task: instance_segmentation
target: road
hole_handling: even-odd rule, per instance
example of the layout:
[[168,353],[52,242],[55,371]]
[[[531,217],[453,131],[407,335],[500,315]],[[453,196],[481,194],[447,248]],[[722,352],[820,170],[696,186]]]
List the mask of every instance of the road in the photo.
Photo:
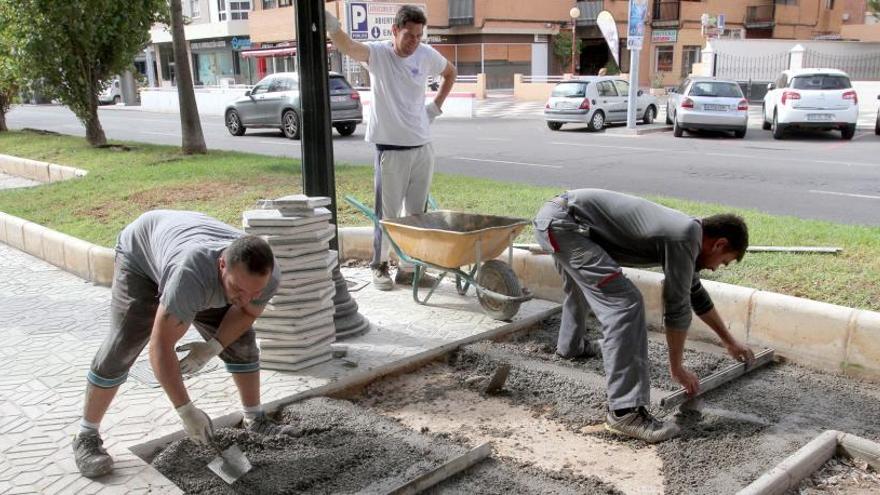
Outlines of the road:
[[[769,132],[760,130],[759,117],[752,116],[745,140],[717,134],[673,138],[670,132],[637,136],[628,135],[615,130],[592,134],[579,126],[567,126],[558,132],[550,131],[540,118],[540,105],[510,117],[502,107],[477,119],[439,120],[433,125],[438,172],[458,174],[567,189],[585,187],[608,188],[642,195],[653,194],[759,210],[767,213],[853,224],[880,226],[880,137],[873,134],[873,115],[864,111],[854,141],[842,141],[837,132],[800,134],[781,141],[772,140]],[[100,120],[109,139],[180,145],[180,128],[178,115],[108,107],[100,109]],[[300,142],[285,139],[275,130],[249,130],[244,137],[230,137],[218,116],[203,116],[202,123],[208,148],[300,157]],[[11,128],[40,128],[73,135],[84,135],[84,128],[67,108],[56,106],[23,106],[14,108],[7,118]],[[355,135],[345,138],[334,133],[334,150],[337,161],[371,166],[374,152],[363,140],[365,126],[359,126]]]

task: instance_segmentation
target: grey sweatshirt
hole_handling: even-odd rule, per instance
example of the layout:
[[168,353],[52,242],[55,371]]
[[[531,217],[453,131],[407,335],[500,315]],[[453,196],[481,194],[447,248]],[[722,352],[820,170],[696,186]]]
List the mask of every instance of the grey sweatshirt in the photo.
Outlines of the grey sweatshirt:
[[699,220],[676,210],[633,196],[601,189],[578,189],[565,192],[569,205],[569,214],[581,225],[589,229],[589,236],[620,264],[626,266],[661,266],[665,275],[663,290],[664,308],[664,323],[668,329],[688,330],[692,320],[692,311],[699,315],[709,312],[714,306],[709,294],[702,285],[695,265],[702,246],[702,227]]

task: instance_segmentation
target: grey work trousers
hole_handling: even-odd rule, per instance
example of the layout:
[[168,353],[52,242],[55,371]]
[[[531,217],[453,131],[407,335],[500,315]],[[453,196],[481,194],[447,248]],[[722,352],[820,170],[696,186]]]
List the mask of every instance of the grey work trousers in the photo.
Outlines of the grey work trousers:
[[602,338],[600,342],[606,375],[608,403],[611,410],[650,405],[650,390],[647,330],[642,296],[636,286],[625,277],[620,266],[604,249],[589,238],[588,228],[578,225],[565,208],[556,202],[546,202],[537,215],[534,222],[536,239],[545,250],[551,251],[557,269],[563,280],[564,301],[557,347],[557,352],[564,357],[574,357],[584,352],[588,304],[601,324]]

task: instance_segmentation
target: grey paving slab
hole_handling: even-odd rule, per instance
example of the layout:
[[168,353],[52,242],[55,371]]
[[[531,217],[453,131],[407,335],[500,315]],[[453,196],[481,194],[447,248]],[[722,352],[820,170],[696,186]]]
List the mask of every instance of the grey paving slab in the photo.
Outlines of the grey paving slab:
[[40,182],[16,176],[0,173],[0,189],[7,189],[29,187],[40,185]]
[[[124,384],[101,426],[105,445],[116,460],[114,475],[91,481],[78,475],[71,454],[71,441],[80,420],[86,371],[108,327],[109,289],[94,285],[4,244],[0,244],[0,449],[0,495],[24,493],[149,493],[154,494],[179,493],[178,489],[129,451],[129,447],[180,430],[179,420],[161,389],[133,379]],[[375,325],[366,335],[338,343],[348,349],[347,359],[359,365],[353,369],[337,359],[296,373],[267,371],[262,372],[263,402],[274,401],[327,383],[349,374],[361,372],[501,325],[482,314],[475,296],[460,297],[449,284],[435,294],[429,306],[415,305],[407,288],[384,293],[371,289],[369,269],[344,269],[343,274],[362,288],[352,293],[365,316]],[[211,416],[221,416],[240,409],[235,386],[221,365],[185,381],[192,399]],[[525,303],[517,317],[525,317],[553,306],[543,300]],[[193,330],[185,338],[198,338]]]

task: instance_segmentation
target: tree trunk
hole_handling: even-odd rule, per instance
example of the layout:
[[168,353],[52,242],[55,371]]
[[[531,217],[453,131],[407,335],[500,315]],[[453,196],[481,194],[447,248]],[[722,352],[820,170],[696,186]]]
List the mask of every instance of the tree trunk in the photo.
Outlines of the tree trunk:
[[9,101],[5,93],[0,92],[0,132],[4,132],[8,130],[5,118],[7,111],[9,107]]
[[182,13],[181,0],[170,0],[172,33],[175,62],[175,78],[177,83],[182,131],[182,151],[186,154],[203,154],[207,152],[196,103],[189,57],[186,47]]
[[89,98],[88,111],[86,115],[82,116],[83,123],[86,128],[86,139],[89,144],[96,147],[101,146],[106,146],[107,142],[106,137],[98,117],[98,102],[96,94],[92,94]]

